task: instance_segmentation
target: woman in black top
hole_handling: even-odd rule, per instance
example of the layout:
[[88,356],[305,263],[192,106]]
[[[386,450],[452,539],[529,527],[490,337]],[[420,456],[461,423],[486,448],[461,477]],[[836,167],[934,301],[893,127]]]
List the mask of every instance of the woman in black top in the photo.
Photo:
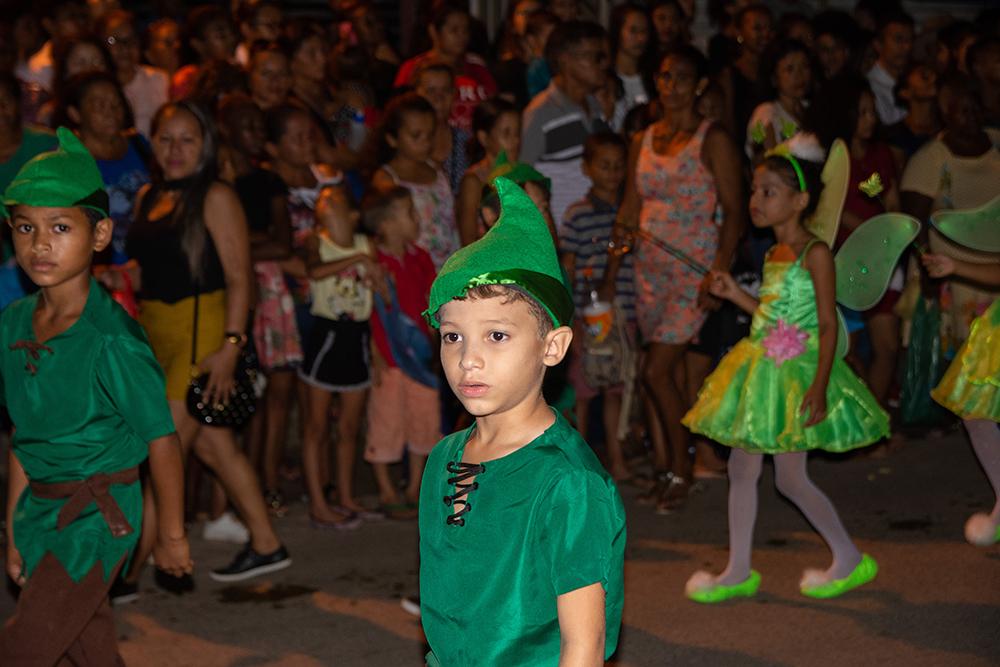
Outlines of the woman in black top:
[[[224,402],[234,387],[234,374],[242,345],[246,345],[246,329],[251,291],[249,245],[244,213],[233,190],[216,179],[216,144],[213,128],[204,112],[191,102],[165,104],[152,119],[151,132],[156,171],[152,185],[139,194],[138,213],[129,232],[127,250],[141,267],[141,322],[167,378],[167,396],[185,454],[191,450],[216,474],[248,527],[251,540],[230,565],[209,573],[217,581],[236,581],[289,566],[291,560],[273,531],[255,473],[239,447],[232,429],[202,425],[187,412],[185,401],[191,369],[192,342],[199,372],[208,372],[207,401]],[[152,533],[153,512],[147,512],[143,541]],[[145,554],[140,552],[134,563],[144,563]],[[194,326],[195,306],[199,309],[196,331]]]

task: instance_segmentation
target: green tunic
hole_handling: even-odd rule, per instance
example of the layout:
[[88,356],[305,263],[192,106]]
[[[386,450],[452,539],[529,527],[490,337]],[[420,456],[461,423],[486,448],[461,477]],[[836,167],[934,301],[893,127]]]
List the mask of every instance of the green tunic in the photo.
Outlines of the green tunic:
[[[19,342],[35,343],[32,320],[39,295],[31,295],[12,304],[0,314],[0,400],[6,404],[15,427],[13,450],[30,480],[45,483],[81,480],[98,473],[112,473],[139,465],[147,456],[147,442],[175,432],[166,399],[163,374],[152,353],[140,326],[92,279],[88,299],[80,318],[69,329],[47,341],[37,353],[37,360],[25,347],[11,348]],[[74,581],[78,581],[100,560],[107,578],[118,561],[130,553],[138,539],[141,526],[142,500],[140,484],[112,485],[111,492],[134,531],[128,535],[115,539],[94,502],[63,530],[57,530],[57,515],[65,500],[38,499],[27,487],[15,507],[13,526],[14,540],[29,576],[47,551],[53,554]]]
[[448,525],[455,508],[441,500],[456,493],[448,463],[459,462],[474,427],[444,438],[430,454],[423,478],[420,505],[420,558],[421,619],[429,646],[428,664],[443,667],[557,665],[561,649],[556,597],[600,581],[606,593],[606,657],[610,657],[617,645],[623,602],[623,568],[626,533],[624,508],[616,487],[582,437],[557,413],[555,423],[531,443],[504,457],[483,463],[484,469],[474,478],[478,486],[466,496],[472,509],[462,516],[464,525]]

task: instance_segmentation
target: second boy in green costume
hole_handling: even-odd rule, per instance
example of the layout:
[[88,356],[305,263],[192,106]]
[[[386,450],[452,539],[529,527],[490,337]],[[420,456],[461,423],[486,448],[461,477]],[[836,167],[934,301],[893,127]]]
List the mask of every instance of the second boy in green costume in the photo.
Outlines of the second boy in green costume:
[[562,361],[571,341],[572,298],[564,285],[552,238],[538,210],[519,187],[502,177],[496,183],[502,206],[502,217],[482,239],[453,254],[443,267],[432,288],[427,320],[441,331],[441,360],[450,386],[476,421],[473,427],[445,438],[431,453],[424,474],[420,500],[421,616],[430,651],[428,666],[516,665],[598,664],[615,652],[623,604],[624,510],[615,485],[580,435],[545,403],[540,390],[546,369]]
[[163,375],[139,326],[90,276],[91,256],[111,242],[112,224],[108,217],[108,198],[94,159],[70,131],[59,128],[60,148],[28,161],[4,193],[0,212],[11,224],[17,262],[41,291],[10,305],[0,316],[0,400],[6,405],[15,428],[9,466],[7,525],[7,573],[23,588],[15,614],[0,631],[0,664],[24,667],[64,664],[104,666],[122,664],[117,652],[115,628],[107,598],[114,575],[126,564],[137,542],[143,509],[137,466],[148,458],[161,521],[154,556],[159,567],[176,576],[192,570],[183,526],[182,471],[179,444],[166,400]]

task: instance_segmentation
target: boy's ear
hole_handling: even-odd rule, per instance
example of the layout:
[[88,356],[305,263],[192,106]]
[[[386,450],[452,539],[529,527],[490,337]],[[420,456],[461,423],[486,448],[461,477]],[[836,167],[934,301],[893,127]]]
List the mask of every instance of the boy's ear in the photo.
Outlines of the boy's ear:
[[573,333],[571,328],[567,326],[561,326],[549,332],[545,337],[545,350],[543,360],[544,365],[548,367],[553,367],[560,363],[566,355],[569,349],[573,337]]
[[111,242],[114,226],[114,222],[109,218],[104,218],[95,224],[94,229],[94,252],[102,252]]
[[67,106],[67,116],[75,125],[79,126],[81,123],[81,116],[78,109],[73,106]]
[[387,132],[385,135],[385,141],[391,148],[396,149],[398,146],[398,142],[396,137],[391,134]]
[[704,93],[709,84],[709,79],[706,77],[702,77],[697,84],[695,93],[697,97],[701,97]]

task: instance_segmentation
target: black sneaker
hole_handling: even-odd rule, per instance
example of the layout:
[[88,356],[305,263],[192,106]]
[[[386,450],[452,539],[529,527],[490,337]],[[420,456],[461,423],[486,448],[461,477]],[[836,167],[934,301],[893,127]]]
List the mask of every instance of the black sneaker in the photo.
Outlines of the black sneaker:
[[283,545],[270,554],[258,554],[249,543],[236,556],[228,566],[210,571],[209,575],[211,579],[221,582],[236,582],[284,569],[290,566],[292,562],[289,553]]
[[131,603],[137,601],[139,597],[138,583],[129,583],[119,576],[113,583],[109,592],[109,597],[110,603],[114,606],[119,606]]
[[184,574],[178,577],[172,575],[159,569],[155,569],[153,577],[156,584],[160,589],[172,594],[177,595],[192,592],[195,587],[193,578],[191,574]]

